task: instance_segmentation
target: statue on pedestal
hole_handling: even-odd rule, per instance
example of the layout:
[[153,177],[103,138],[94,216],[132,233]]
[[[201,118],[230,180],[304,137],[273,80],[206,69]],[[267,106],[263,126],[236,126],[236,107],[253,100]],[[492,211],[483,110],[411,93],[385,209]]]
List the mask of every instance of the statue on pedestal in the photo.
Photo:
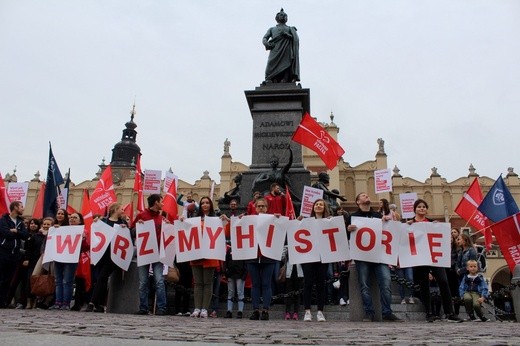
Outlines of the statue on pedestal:
[[282,8],[275,18],[277,25],[268,29],[267,33],[263,36],[263,43],[266,49],[270,51],[265,73],[265,80],[264,84],[273,82],[276,83],[293,83],[300,80],[299,63],[299,39],[295,27],[286,26],[287,19],[287,15]]
[[270,185],[275,182],[279,184],[282,189],[285,190],[286,184],[290,189],[291,187],[288,175],[287,174],[292,165],[293,159],[293,153],[291,148],[289,146],[289,161],[282,169],[278,169],[279,161],[278,157],[273,156],[270,161],[271,170],[259,173],[253,182],[252,191],[260,191],[264,195],[270,192]]
[[240,203],[240,187],[242,179],[242,175],[243,174],[239,173],[234,177],[233,181],[235,182],[235,187],[232,189],[224,193],[224,197],[219,198],[218,203],[219,206],[224,205],[229,205],[232,200],[236,200],[237,203]]
[[340,195],[338,190],[328,190],[328,186],[330,182],[330,176],[325,172],[320,172],[318,175],[318,182],[311,187],[317,188],[323,190],[323,199],[328,203],[332,210],[331,211],[333,215],[336,215],[336,212],[340,207],[336,200],[336,199],[340,199],[342,201],[346,201],[345,197]]

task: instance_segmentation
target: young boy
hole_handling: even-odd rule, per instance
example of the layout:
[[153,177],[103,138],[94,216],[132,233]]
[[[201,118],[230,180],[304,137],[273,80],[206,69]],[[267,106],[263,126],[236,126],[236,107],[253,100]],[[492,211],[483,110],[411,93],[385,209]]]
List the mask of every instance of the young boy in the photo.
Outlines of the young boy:
[[464,301],[465,307],[471,321],[477,320],[474,314],[475,312],[482,322],[486,322],[490,320],[483,315],[481,304],[488,298],[488,291],[487,284],[481,273],[478,273],[478,263],[474,260],[468,260],[466,270],[467,268],[468,273],[464,275],[459,288],[459,292]]

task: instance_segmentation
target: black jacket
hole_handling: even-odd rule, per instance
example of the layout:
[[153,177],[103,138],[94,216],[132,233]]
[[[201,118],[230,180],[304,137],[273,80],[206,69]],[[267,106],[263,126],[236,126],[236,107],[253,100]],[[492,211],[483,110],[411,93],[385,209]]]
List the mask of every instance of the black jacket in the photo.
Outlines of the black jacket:
[[[0,252],[4,254],[18,255],[20,254],[21,240],[25,240],[29,238],[29,233],[26,228],[24,223],[24,219],[18,216],[15,224],[8,213],[5,213],[0,219]],[[16,233],[10,230],[14,228],[18,229]]]

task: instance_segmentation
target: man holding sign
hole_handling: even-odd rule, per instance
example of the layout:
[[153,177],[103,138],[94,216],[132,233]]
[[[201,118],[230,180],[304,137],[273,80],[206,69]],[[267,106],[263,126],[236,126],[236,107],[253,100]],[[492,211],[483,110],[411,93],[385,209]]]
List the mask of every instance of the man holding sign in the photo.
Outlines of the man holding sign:
[[[368,322],[373,321],[375,313],[370,292],[371,288],[370,281],[370,273],[374,272],[378,283],[381,299],[383,321],[394,322],[401,322],[403,321],[393,314],[391,307],[391,301],[392,297],[391,288],[391,277],[389,265],[382,263],[375,263],[358,260],[355,261],[358,277],[365,314],[363,321]],[[356,225],[352,223],[352,217],[376,218],[381,219],[381,214],[372,210],[370,198],[366,193],[359,193],[356,197],[356,204],[359,206],[357,211],[346,217],[347,231],[353,232],[351,242],[358,242],[363,232],[368,229],[362,228],[358,229]]]
[[[143,224],[147,221],[153,220],[154,230],[149,230],[144,227],[142,232],[138,232],[136,241],[138,254],[139,292],[139,299],[140,301],[138,314],[143,315],[147,315],[149,311],[148,301],[149,289],[149,269],[151,263],[155,285],[157,309],[156,315],[166,315],[166,295],[163,272],[163,263],[159,260],[158,244],[160,243],[161,229],[163,219],[161,212],[163,204],[161,195],[157,194],[152,194],[147,198],[148,208],[137,215],[132,225],[132,229],[136,228],[138,224]],[[139,264],[139,256],[143,259],[154,255],[154,253],[157,257],[156,261]],[[156,251],[153,250],[155,244]]]

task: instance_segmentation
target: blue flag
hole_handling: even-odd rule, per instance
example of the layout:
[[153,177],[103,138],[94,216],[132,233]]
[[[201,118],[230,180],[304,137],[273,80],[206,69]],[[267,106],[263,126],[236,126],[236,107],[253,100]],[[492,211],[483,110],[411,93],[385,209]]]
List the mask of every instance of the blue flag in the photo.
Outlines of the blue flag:
[[55,217],[58,209],[58,203],[59,185],[63,184],[64,181],[52,151],[52,147],[49,141],[49,158],[46,185],[44,196],[43,211],[43,217]]
[[500,175],[477,209],[485,215],[489,219],[494,222],[498,222],[519,212],[520,211],[510,192],[507,188],[501,174]]

